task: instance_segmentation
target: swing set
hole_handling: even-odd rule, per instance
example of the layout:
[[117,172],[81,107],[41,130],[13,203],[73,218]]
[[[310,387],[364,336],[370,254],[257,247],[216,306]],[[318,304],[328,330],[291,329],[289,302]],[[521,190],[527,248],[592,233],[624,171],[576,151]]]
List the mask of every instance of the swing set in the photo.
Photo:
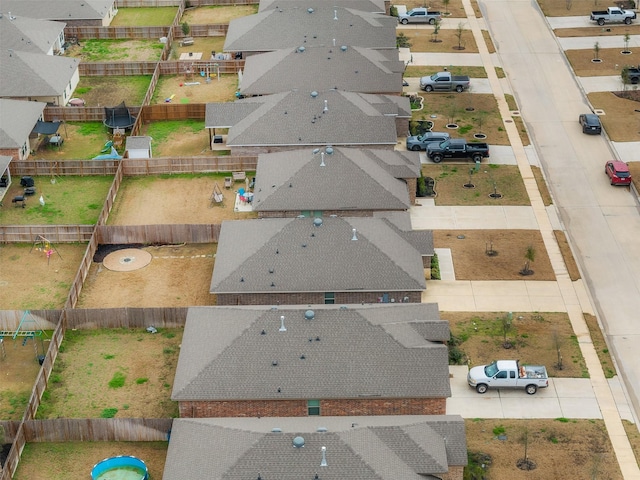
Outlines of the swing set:
[[16,330],[0,330],[0,359],[3,360],[6,358],[6,353],[4,341],[5,338],[11,338],[14,342],[14,349],[17,345],[15,342],[18,338],[22,339],[22,346],[26,345],[29,339],[33,339],[34,350],[36,359],[39,359],[39,353],[38,344],[36,341],[36,336],[42,345],[43,355],[44,353],[44,341],[43,337],[47,336],[45,332],[40,327],[35,317],[31,314],[29,310],[25,310]]
[[50,258],[55,252],[62,260],[62,258],[60,254],[53,244],[48,239],[41,235],[37,235],[35,240],[30,250],[30,254],[35,248],[36,251],[45,253],[47,259],[47,263],[49,266]]

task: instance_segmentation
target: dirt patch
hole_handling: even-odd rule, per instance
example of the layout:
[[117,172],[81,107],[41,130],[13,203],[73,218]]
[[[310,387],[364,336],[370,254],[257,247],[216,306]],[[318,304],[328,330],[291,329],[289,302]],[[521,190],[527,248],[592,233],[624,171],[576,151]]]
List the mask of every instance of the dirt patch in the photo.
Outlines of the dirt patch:
[[409,40],[411,44],[411,52],[426,52],[430,53],[441,52],[449,53],[453,49],[458,50],[458,45],[462,46],[464,53],[478,53],[478,48],[471,31],[467,29],[462,30],[462,34],[459,41],[457,35],[459,30],[455,29],[440,29],[437,36],[437,42],[431,41],[435,38],[433,34],[434,28],[422,28],[414,30],[408,29],[403,29],[402,32]]
[[637,462],[640,464],[640,433],[637,425],[630,422],[624,419],[622,422],[633,451]]
[[[217,150],[211,150],[209,144],[209,133],[204,127],[204,122],[196,122],[202,125],[198,129],[195,123],[187,124],[181,121],[171,121],[167,122],[154,122],[143,126],[141,130],[141,134],[151,136],[152,140],[153,157],[175,157],[198,156],[228,155],[229,151]],[[160,124],[165,124],[169,122],[173,124],[170,134],[166,135],[161,133],[157,135],[153,132],[159,132],[160,128]]]
[[[466,164],[423,165],[422,170],[424,176],[434,178],[436,195],[435,202],[437,206],[461,206],[495,205],[503,206],[510,205],[530,205],[530,201],[518,169],[516,165],[481,165],[480,172],[475,172],[475,165],[470,162]],[[494,181],[496,191],[502,195],[500,198],[493,198],[488,196],[494,193]],[[474,185],[474,188],[465,188],[465,185]]]
[[564,231],[554,230],[554,235],[557,242],[566,267],[571,281],[575,281],[581,278],[580,272],[565,234]]
[[[566,28],[561,28],[553,30],[557,37],[585,37],[608,36],[619,36],[627,33],[631,35],[636,35],[640,34],[640,25],[636,24],[630,25],[609,25],[605,27],[596,26],[594,27]],[[623,41],[620,46],[624,46]]]
[[2,308],[11,310],[30,309],[61,309],[65,304],[68,292],[86,248],[84,244],[54,244],[53,245],[59,254],[55,253],[48,258],[45,252],[32,249],[32,244],[6,244],[0,245],[0,297],[2,297]]
[[[536,230],[435,230],[433,234],[435,248],[451,248],[455,273],[457,280],[518,280],[541,281],[555,281],[556,278],[543,242],[540,232]],[[535,261],[529,266],[535,273],[528,276],[523,276],[519,273],[523,268],[526,260],[524,255],[531,244],[535,251]],[[494,251],[494,255],[488,255],[490,251]]]
[[168,442],[66,442],[64,443],[29,443],[25,445],[17,471],[13,478],[15,480],[84,480],[90,477],[91,470],[95,464],[106,458],[121,455],[132,455],[144,461],[149,471],[150,479],[160,480],[163,474],[168,446]]
[[637,162],[628,162],[629,169],[632,176],[632,181],[637,191],[640,191],[640,161],[635,161]]
[[427,5],[424,0],[410,0],[403,2],[406,5],[407,11],[413,8],[426,6],[431,10],[443,12],[448,12],[450,17],[459,18],[466,18],[466,14],[461,0],[450,0],[446,7],[442,0],[438,0],[431,2]]
[[593,345],[593,347],[597,354],[606,378],[613,378],[616,374],[615,367],[604,337],[601,326],[595,316],[590,314],[582,314],[588,327]]
[[548,206],[552,205],[553,201],[547,185],[542,171],[540,167],[534,166],[530,166],[535,179],[537,187],[542,199],[544,205]]
[[208,305],[215,305],[215,295],[209,294],[209,287],[213,270],[214,260],[217,244],[196,244],[192,245],[145,247],[153,256],[151,263],[142,269],[129,272],[119,272],[109,271],[100,264],[92,263],[78,303],[78,308],[116,308],[124,306],[133,307],[166,307]]
[[183,329],[160,329],[155,335],[142,329],[103,329],[98,330],[79,330],[67,331],[54,367],[45,397],[37,413],[37,418],[97,418],[101,417],[132,418],[165,418],[177,416],[177,403],[169,400],[178,359]]
[[49,347],[50,331],[46,333],[34,339],[29,339],[24,343],[24,338],[18,337],[14,340],[10,337],[5,337],[2,342],[4,349],[5,356],[2,355],[2,346],[0,346],[0,370],[2,374],[2,382],[0,382],[0,417],[4,420],[20,420],[28,402],[40,366],[36,355],[43,355]]
[[237,6],[207,6],[185,9],[181,22],[193,25],[212,24],[227,24],[233,19],[258,13],[258,5],[239,5]]
[[[123,180],[111,214],[107,223],[115,225],[187,224],[220,223],[224,220],[255,218],[256,214],[249,212],[234,212],[236,190],[241,187],[246,188],[246,183],[238,182],[230,189],[224,189],[224,173],[223,174],[183,175],[167,177],[128,177]],[[210,199],[216,183],[224,196],[223,206],[216,204],[212,207]]]
[[[209,77],[209,81],[207,84],[207,78],[206,71],[194,71],[194,67],[190,66],[191,74],[168,76],[162,76],[159,81],[154,92],[153,103],[165,103],[169,99],[171,103],[178,103],[182,104],[189,103],[230,102],[236,100],[235,93],[238,87],[238,79],[237,75],[222,75],[219,77]],[[215,68],[208,71],[214,75]],[[198,82],[195,86],[187,84]]]
[[615,93],[607,92],[594,92],[587,95],[590,102],[594,109],[600,109],[604,111],[605,115],[600,115],[600,119],[610,139],[613,141],[623,142],[640,141],[640,115],[636,110],[640,110],[640,102],[618,97]]
[[[461,342],[458,346],[465,356],[460,363],[468,363],[473,366],[486,364],[501,358],[516,358],[524,363],[545,365],[550,376],[568,378],[588,377],[587,369],[568,317],[567,313],[513,312],[510,321],[507,312],[442,312],[441,317],[449,321],[452,334]],[[504,325],[507,321],[511,324],[506,334]],[[510,348],[504,348],[505,341]],[[558,351],[562,359],[560,365]]]
[[[593,10],[601,10],[602,8],[595,3],[594,0],[567,0],[563,1],[551,0],[537,0],[545,16],[553,17],[572,16],[589,16]],[[614,1],[609,4],[614,5]]]
[[[603,479],[623,479],[603,421],[599,420],[569,420],[563,419],[545,420],[477,419],[465,420],[468,450],[471,456],[479,452],[489,456],[490,460],[485,458],[486,477],[477,476],[473,478],[489,478],[493,480],[511,480],[515,478],[525,478],[529,480],[602,478]],[[524,472],[516,466],[516,462],[525,456],[525,446],[523,437],[526,433],[527,441],[527,457],[535,463],[536,469]]]
[[[620,52],[625,49],[622,40],[619,48],[600,48],[597,57],[602,61],[598,63],[591,62],[596,57],[594,48],[587,50],[565,50],[565,54],[571,65],[575,74],[580,77],[597,76],[621,76],[621,69],[626,65],[636,65],[640,64],[640,50],[636,48],[631,54],[624,55]],[[620,80],[620,88],[622,88],[622,80]]]

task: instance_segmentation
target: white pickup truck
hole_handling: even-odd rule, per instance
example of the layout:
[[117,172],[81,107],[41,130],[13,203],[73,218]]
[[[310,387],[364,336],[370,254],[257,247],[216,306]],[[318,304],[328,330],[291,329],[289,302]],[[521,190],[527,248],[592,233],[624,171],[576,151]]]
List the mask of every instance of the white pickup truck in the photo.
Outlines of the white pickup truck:
[[548,385],[548,376],[545,366],[520,365],[518,360],[499,360],[487,365],[477,366],[470,369],[468,375],[467,379],[469,386],[474,387],[478,393],[483,394],[490,388],[522,388],[530,395],[535,394],[538,388],[546,388]]
[[636,12],[632,10],[624,10],[618,7],[608,7],[608,10],[598,11],[592,11],[590,18],[591,21],[595,21],[599,25],[603,25],[606,23],[624,23],[628,25],[634,20],[636,19]]

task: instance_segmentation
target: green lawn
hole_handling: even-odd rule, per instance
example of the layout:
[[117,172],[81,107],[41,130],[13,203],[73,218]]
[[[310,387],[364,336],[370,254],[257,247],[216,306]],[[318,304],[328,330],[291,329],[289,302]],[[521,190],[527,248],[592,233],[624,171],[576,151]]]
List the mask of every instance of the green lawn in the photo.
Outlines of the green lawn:
[[73,50],[74,56],[79,56],[84,62],[134,61],[155,61],[160,60],[161,52],[165,45],[156,40],[145,40],[141,39],[131,40],[125,39],[103,40],[90,39],[82,42],[79,52],[79,54]]
[[110,26],[158,26],[171,25],[177,13],[177,7],[140,7],[138,8],[119,8],[117,14],[112,21]]
[[[107,193],[113,180],[112,176],[62,177],[55,177],[55,183],[51,183],[51,176],[34,177],[36,189],[36,195],[28,198],[26,208],[12,208],[11,203],[6,201],[14,196],[22,194],[22,188],[19,184],[19,178],[15,178],[5,198],[5,206],[0,209],[0,224],[7,225],[54,224],[79,224],[88,225],[95,224]],[[41,194],[46,202],[44,206],[40,205],[39,200]]]
[[151,79],[151,75],[139,75],[135,76],[82,76],[74,94],[75,97],[79,97],[84,99],[87,106],[114,106],[123,101],[128,105],[141,105],[150,83]]

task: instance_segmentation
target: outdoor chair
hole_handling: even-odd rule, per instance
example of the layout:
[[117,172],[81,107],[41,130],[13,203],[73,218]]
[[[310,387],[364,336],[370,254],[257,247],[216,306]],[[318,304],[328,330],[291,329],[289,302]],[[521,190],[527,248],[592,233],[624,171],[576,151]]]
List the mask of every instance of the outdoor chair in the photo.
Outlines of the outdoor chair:
[[231,189],[233,184],[233,177],[225,177],[224,182],[224,187],[228,189]]

